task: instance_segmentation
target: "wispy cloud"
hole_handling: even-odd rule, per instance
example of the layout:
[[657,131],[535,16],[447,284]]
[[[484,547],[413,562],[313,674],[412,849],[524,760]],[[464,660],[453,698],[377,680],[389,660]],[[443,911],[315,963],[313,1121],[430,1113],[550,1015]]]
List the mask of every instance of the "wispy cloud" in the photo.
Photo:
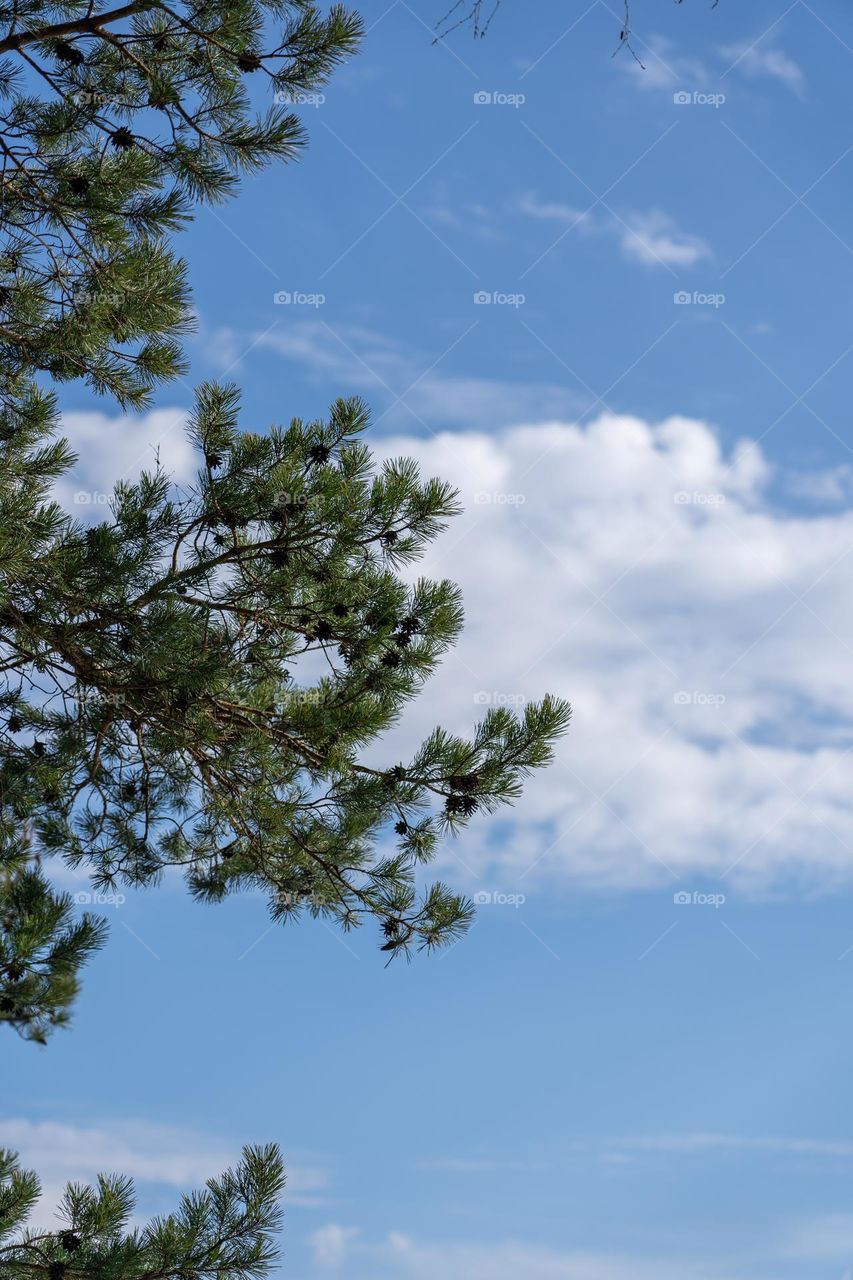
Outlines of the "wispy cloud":
[[519,212],[529,217],[540,220],[554,221],[564,224],[580,224],[586,229],[593,229],[594,219],[589,211],[576,208],[559,201],[539,199],[535,193],[529,193],[519,198],[517,206]]
[[710,247],[700,236],[682,231],[671,216],[659,210],[653,210],[646,212],[636,212],[628,215],[618,229],[621,249],[626,258],[653,267],[664,265],[675,268],[689,268],[713,256]]
[[358,1228],[342,1226],[336,1223],[330,1223],[312,1232],[309,1239],[316,1265],[323,1269],[336,1269],[343,1265],[349,1256],[352,1246],[359,1234]]
[[629,1150],[683,1154],[732,1151],[781,1156],[807,1156],[828,1160],[853,1160],[853,1139],[821,1139],[798,1137],[759,1136],[700,1132],[645,1136],[609,1140],[608,1146]]
[[[240,1146],[218,1141],[198,1132],[139,1120],[120,1120],[89,1127],[53,1121],[34,1121],[23,1118],[0,1118],[0,1146],[19,1152],[22,1164],[38,1173],[44,1190],[36,1218],[45,1225],[55,1225],[55,1209],[67,1181],[93,1182],[99,1173],[117,1172],[131,1176],[136,1181],[142,1213],[156,1188],[186,1190],[203,1184],[210,1177],[222,1172],[239,1158]],[[288,1169],[288,1204],[321,1204],[329,1178],[318,1166],[305,1165]]]
[[720,50],[720,55],[731,63],[731,69],[739,71],[753,78],[768,78],[777,80],[798,97],[804,97],[806,90],[806,77],[802,69],[790,55],[778,47],[765,45],[761,41],[754,43],[744,42],[723,46]]
[[527,193],[517,201],[517,212],[535,220],[557,222],[572,231],[609,236],[619,247],[624,257],[630,261],[653,267],[689,268],[713,256],[711,248],[701,236],[681,230],[674,217],[660,210],[630,211],[617,215],[604,212],[598,214],[589,209],[583,210],[559,201],[541,199],[534,193]]
[[[384,1239],[374,1243],[348,1238],[348,1247],[336,1265],[347,1262],[347,1275],[353,1280],[393,1276],[395,1280],[470,1280],[583,1280],[720,1280],[720,1272],[712,1266],[691,1259],[628,1256],[607,1252],[548,1248],[513,1239],[494,1240],[487,1243],[466,1241],[425,1241],[399,1231],[391,1231]],[[728,1280],[737,1280],[737,1274],[727,1270]]]
[[307,321],[272,331],[261,339],[259,346],[301,366],[323,380],[333,379],[343,394],[368,391],[377,407],[376,416],[386,428],[393,426],[432,431],[451,425],[492,429],[543,411],[553,415],[577,411],[589,400],[588,394],[561,383],[534,383],[491,377],[461,376],[448,371],[449,358],[457,348],[462,349],[472,328],[487,321],[489,312],[475,305],[471,294],[471,323],[449,342],[446,357],[435,359],[404,350],[384,335],[362,327]]
[[687,86],[695,88],[706,83],[710,77],[710,72],[702,61],[697,57],[680,53],[672,40],[659,34],[650,36],[647,41],[636,41],[641,62],[633,58],[621,58],[621,66],[632,79],[638,88],[645,91],[677,88]]

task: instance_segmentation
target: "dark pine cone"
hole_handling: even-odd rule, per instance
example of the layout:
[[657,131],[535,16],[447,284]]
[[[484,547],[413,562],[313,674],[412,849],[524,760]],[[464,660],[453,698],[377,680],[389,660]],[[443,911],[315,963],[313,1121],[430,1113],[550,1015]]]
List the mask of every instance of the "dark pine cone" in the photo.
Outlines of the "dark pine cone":
[[307,456],[310,464],[321,465],[327,462],[332,453],[326,445],[319,444],[312,447],[308,452]]
[[477,810],[477,802],[475,798],[469,795],[461,795],[453,794],[447,797],[445,804],[446,811],[449,816],[458,815],[470,816]]
[[80,49],[73,45],[64,41],[60,41],[54,47],[55,56],[61,61],[69,65],[78,66],[84,62],[84,56]]
[[461,792],[469,792],[475,789],[479,782],[479,775],[475,772],[470,772],[459,775],[453,775],[448,778],[448,783],[452,791]]
[[253,53],[244,53],[237,56],[236,63],[240,71],[248,73],[256,71],[260,69],[262,64],[259,56]]
[[135,144],[134,136],[130,130],[123,126],[112,132],[111,139],[113,145],[119,149],[127,149],[132,148]]

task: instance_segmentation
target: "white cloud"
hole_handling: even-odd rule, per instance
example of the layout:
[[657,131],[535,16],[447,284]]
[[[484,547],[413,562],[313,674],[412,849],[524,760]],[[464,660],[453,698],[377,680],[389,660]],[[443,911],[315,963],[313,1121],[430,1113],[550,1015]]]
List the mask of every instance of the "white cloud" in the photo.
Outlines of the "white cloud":
[[[474,821],[458,846],[452,841],[444,857],[456,880],[472,890],[517,889],[530,894],[549,886],[692,889],[698,877],[723,877],[725,892],[822,891],[853,882],[853,798],[848,751],[853,743],[853,690],[849,678],[853,628],[853,511],[846,472],[834,487],[823,472],[817,490],[835,499],[816,516],[778,510],[767,494],[769,470],[759,448],[745,446],[725,456],[708,424],[675,416],[656,423],[606,415],[586,428],[558,420],[494,431],[371,437],[376,451],[419,458],[425,473],[444,476],[459,485],[467,510],[430,550],[419,571],[460,581],[468,621],[460,643],[376,758],[413,747],[437,723],[467,734],[483,711],[483,699],[530,700],[549,690],[572,699],[575,715],[554,767],[530,780],[517,806]],[[123,460],[136,426],[115,420],[102,428]],[[104,459],[96,453],[89,462],[104,476]],[[457,848],[471,874],[455,859]]]
[[[696,56],[681,53],[671,40],[659,35],[652,35],[647,42],[634,36],[634,45],[642,65],[632,57],[623,57],[620,64],[638,89],[673,91],[679,88],[693,90],[708,86],[713,78],[716,85],[721,77]],[[799,97],[804,97],[807,80],[802,69],[792,57],[777,46],[765,45],[760,40],[753,43],[746,41],[722,46],[716,51],[727,64],[725,72],[736,70],[752,78],[769,78],[777,80]]]
[[[802,1221],[791,1228],[784,1252],[788,1256],[824,1261],[837,1261],[839,1265],[849,1262],[853,1252],[853,1215],[845,1213],[825,1213]],[[853,1280],[853,1271],[846,1271],[839,1280]]]
[[713,256],[710,248],[700,236],[682,231],[671,216],[659,210],[630,211],[621,216],[610,214],[595,215],[591,208],[580,210],[561,202],[543,200],[529,192],[517,201],[517,210],[527,217],[542,221],[553,221],[563,225],[562,236],[575,231],[605,235],[616,242],[627,259],[648,266],[662,266],[672,268],[688,268]]
[[[606,415],[586,429],[557,421],[493,434],[447,433],[430,440],[398,436],[382,442],[383,452],[417,456],[426,474],[441,474],[459,485],[467,510],[429,553],[422,571],[459,581],[466,604],[467,627],[457,648],[382,755],[416,742],[437,722],[467,733],[488,699],[521,702],[549,691],[571,698],[576,715],[553,768],[531,780],[515,810],[474,821],[459,847],[474,890],[574,882],[594,886],[691,888],[696,877],[723,876],[727,893],[786,887],[817,891],[853,880],[853,800],[847,753],[853,741],[853,692],[849,680],[853,615],[853,510],[806,517],[775,510],[765,492],[769,472],[759,448],[742,447],[726,457],[707,423],[676,417],[657,423]],[[446,859],[456,879],[466,878],[451,846]]]
[[88,1179],[100,1172],[122,1172],[141,1180],[181,1187],[201,1182],[233,1162],[236,1153],[215,1145],[195,1134],[145,1122],[124,1122],[106,1127],[85,1127],[49,1121],[34,1122],[26,1119],[2,1119],[0,1123],[0,1144],[18,1151],[24,1164],[50,1179]]
[[[708,1132],[676,1132],[577,1140],[570,1144],[571,1155],[581,1168],[594,1164],[648,1164],[649,1159],[660,1155],[690,1158],[696,1156],[703,1157],[703,1165],[712,1154],[724,1159],[728,1153],[770,1158],[783,1162],[810,1160],[836,1165],[853,1162],[853,1140],[802,1137],[749,1135]],[[467,1176],[508,1175],[548,1170],[548,1165],[503,1154],[495,1158],[482,1158],[449,1156],[420,1162],[415,1166],[424,1172],[450,1173]]]
[[534,193],[527,193],[518,200],[518,211],[529,217],[541,220],[549,220],[572,225],[578,225],[586,229],[592,226],[592,214],[587,210],[579,210],[562,202],[554,201],[543,201]]
[[680,54],[671,40],[659,35],[652,35],[647,42],[634,38],[640,61],[623,55],[621,66],[631,77],[638,88],[645,90],[672,90],[681,86],[694,88],[705,83],[709,78],[709,72],[702,62],[693,56]]
[[[351,1275],[392,1276],[397,1280],[463,1280],[560,1280],[722,1280],[721,1272],[700,1263],[679,1259],[641,1259],[613,1253],[550,1249],[511,1239],[487,1243],[457,1242],[424,1242],[399,1232],[390,1232],[382,1244],[360,1248],[369,1270],[354,1269]],[[728,1279],[735,1280],[729,1270]]]
[[357,1228],[345,1227],[332,1223],[314,1231],[309,1238],[316,1264],[323,1268],[339,1268],[348,1257],[353,1242],[359,1233]]
[[749,44],[745,42],[725,46],[720,49],[721,55],[732,63],[732,68],[740,71],[753,78],[769,78],[776,79],[797,96],[801,98],[805,95],[806,83],[805,74],[797,63],[781,49],[770,46],[764,47],[761,43]]
[[710,1133],[680,1133],[610,1140],[609,1145],[632,1150],[684,1154],[732,1151],[781,1156],[807,1156],[825,1160],[853,1160],[853,1141],[844,1139],[821,1139]]
[[[217,1142],[198,1132],[143,1121],[129,1120],[86,1126],[50,1121],[33,1121],[23,1118],[0,1118],[0,1145],[18,1152],[23,1167],[36,1171],[44,1189],[35,1220],[46,1225],[54,1225],[56,1208],[67,1181],[93,1182],[99,1173],[122,1173],[130,1176],[138,1185],[140,1208],[144,1210],[146,1197],[154,1186],[185,1190],[204,1185],[207,1178],[219,1174],[239,1160],[240,1147]],[[287,1170],[286,1203],[293,1205],[320,1203],[329,1179],[323,1170],[307,1165]]]
[[77,464],[56,486],[57,497],[76,518],[106,518],[109,510],[108,503],[114,484],[121,479],[134,480],[142,469],[153,470],[159,457],[161,465],[181,483],[191,480],[198,468],[199,458],[186,435],[187,412],[176,408],[156,410],[143,415],[112,417],[97,411],[68,412],[62,415],[61,430],[79,457]]
[[[579,412],[584,398],[566,388],[565,384],[526,383],[455,375],[442,370],[442,361],[402,352],[394,342],[370,329],[338,325],[333,328],[321,321],[306,321],[268,332],[257,344],[299,364],[324,380],[333,378],[344,395],[363,390],[390,402],[384,411],[380,409],[375,416],[385,424],[427,429],[461,423],[494,427],[541,413],[560,414]],[[475,305],[471,291],[471,324],[488,323],[492,309]],[[456,342],[448,341],[448,348],[463,345],[466,331],[462,328]]]
[[672,217],[658,210],[636,212],[626,216],[623,224],[619,224],[620,243],[622,251],[627,258],[648,266],[691,267],[712,256],[711,249],[701,237],[682,231]]

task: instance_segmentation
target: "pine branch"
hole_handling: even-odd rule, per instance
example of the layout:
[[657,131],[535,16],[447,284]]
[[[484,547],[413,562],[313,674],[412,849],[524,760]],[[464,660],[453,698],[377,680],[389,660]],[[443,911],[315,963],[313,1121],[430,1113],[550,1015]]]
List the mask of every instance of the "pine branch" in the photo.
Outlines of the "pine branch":
[[179,496],[160,470],[116,487],[110,518],[83,529],[50,501],[50,485],[72,463],[67,447],[53,438],[53,400],[40,391],[0,421],[0,668],[0,817],[28,833],[20,856],[58,857],[90,873],[98,889],[155,882],[167,867],[183,867],[191,893],[209,902],[250,886],[266,892],[274,919],[323,915],[347,929],[371,919],[379,925],[382,949],[394,955],[453,942],[471,921],[471,903],[440,884],[417,891],[420,868],[433,858],[440,839],[457,835],[473,818],[515,801],[530,773],[550,763],[553,744],[568,728],[569,707],[550,696],[522,711],[490,710],[469,741],[437,728],[408,763],[368,764],[363,755],[400,717],[461,633],[463,603],[454,583],[400,577],[460,508],[455,490],[437,478],[423,480],[411,459],[390,459],[376,467],[360,437],[370,421],[362,401],[338,401],[325,422],[293,422],[264,436],[239,431],[239,399],[234,387],[202,386],[189,430],[202,462],[195,487]]

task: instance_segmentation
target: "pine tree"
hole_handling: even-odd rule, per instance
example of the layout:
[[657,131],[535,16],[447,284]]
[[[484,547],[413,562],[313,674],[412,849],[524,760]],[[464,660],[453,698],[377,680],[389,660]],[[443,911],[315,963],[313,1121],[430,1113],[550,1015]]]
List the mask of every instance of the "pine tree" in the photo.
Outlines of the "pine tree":
[[[155,883],[168,866],[183,868],[191,894],[210,902],[249,885],[266,891],[275,920],[307,914],[331,918],[347,929],[372,918],[389,957],[455,940],[471,920],[471,903],[437,883],[420,892],[415,880],[443,837],[518,797],[524,777],[550,760],[553,741],[568,727],[569,707],[550,696],[517,716],[505,708],[491,709],[468,741],[437,728],[409,759],[379,768],[362,762],[364,748],[395,723],[460,633],[463,610],[456,585],[401,575],[459,508],[455,491],[436,478],[422,481],[411,459],[386,460],[377,470],[362,438],[369,414],[359,399],[334,403],[327,421],[300,422],[261,435],[239,430],[237,389],[208,384],[200,389],[189,430],[201,456],[197,484],[181,497],[160,469],[116,488],[110,519],[83,528],[50,500],[51,485],[73,462],[66,443],[55,435],[54,398],[35,387],[17,409],[0,414],[0,653],[6,684],[0,691],[0,819],[10,868],[35,855],[88,870],[98,890]],[[8,957],[0,985],[20,1029],[35,979],[11,932],[2,940]],[[62,954],[81,960],[101,938],[90,932]]]
[[112,8],[83,0],[0,0],[0,396],[39,369],[58,381],[82,377],[98,393],[108,392],[130,408],[145,405],[155,387],[184,370],[180,340],[191,324],[185,265],[170,248],[170,235],[187,222],[197,202],[219,202],[234,194],[240,175],[297,155],[306,139],[291,103],[322,86],[335,67],[356,48],[361,28],[358,17],[336,4],[325,17],[307,0],[202,0],[165,4],[157,0],[135,0]]
[[119,1175],[99,1176],[96,1187],[68,1184],[59,1211],[59,1225],[51,1231],[27,1226],[41,1189],[36,1174],[22,1169],[14,1153],[0,1149],[0,1275],[5,1280],[146,1280],[259,1280],[268,1275],[278,1255],[274,1236],[281,1224],[280,1198],[285,1179],[280,1153],[275,1146],[245,1148],[236,1168],[208,1181],[204,1190],[183,1196],[177,1211],[140,1227],[129,1226],[136,1203],[131,1179]]

